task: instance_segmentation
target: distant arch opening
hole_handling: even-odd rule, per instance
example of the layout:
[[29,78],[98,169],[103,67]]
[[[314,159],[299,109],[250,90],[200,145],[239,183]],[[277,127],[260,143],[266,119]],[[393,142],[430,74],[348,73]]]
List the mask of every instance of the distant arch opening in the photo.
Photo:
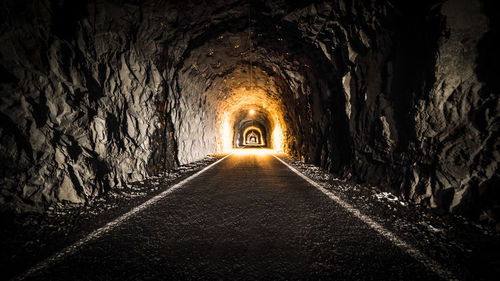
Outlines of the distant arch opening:
[[234,134],[233,148],[249,147],[269,147],[271,142],[269,132],[269,126],[267,126],[258,121],[253,120],[249,120],[240,123],[235,129]]
[[243,133],[243,145],[246,146],[265,146],[265,141],[263,137],[262,130],[259,128],[255,126],[250,126],[245,129]]

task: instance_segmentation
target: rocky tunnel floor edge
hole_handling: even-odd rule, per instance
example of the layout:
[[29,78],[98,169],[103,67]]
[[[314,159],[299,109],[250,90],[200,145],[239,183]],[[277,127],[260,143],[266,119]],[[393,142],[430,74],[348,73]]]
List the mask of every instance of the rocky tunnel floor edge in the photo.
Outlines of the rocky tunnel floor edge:
[[[500,248],[499,235],[493,230],[480,225],[473,224],[460,217],[449,215],[444,216],[433,214],[431,210],[414,205],[411,205],[389,193],[383,192],[373,186],[364,186],[335,177],[318,167],[298,161],[287,155],[279,154],[280,158],[293,167],[356,208],[369,217],[454,272],[462,280],[479,279],[488,280],[499,273],[497,268],[500,261],[498,254]],[[2,248],[7,249],[2,256],[3,272],[7,272],[2,278],[9,278],[75,241],[145,201],[214,162],[223,156],[209,156],[201,161],[180,167],[177,172],[163,174],[133,185],[125,189],[112,192],[86,206],[69,208],[63,205],[50,209],[47,216],[24,215],[15,217],[2,232]],[[22,267],[13,266],[22,260]]]
[[198,161],[183,165],[172,171],[166,171],[143,181],[131,183],[122,189],[114,189],[95,199],[83,205],[77,205],[66,202],[51,205],[44,214],[34,213],[24,214],[0,213],[0,220],[3,227],[0,230],[0,248],[2,249],[0,257],[0,280],[8,280],[18,274],[90,233],[145,202],[156,195],[194,174],[209,165],[222,158],[223,154],[210,155]]

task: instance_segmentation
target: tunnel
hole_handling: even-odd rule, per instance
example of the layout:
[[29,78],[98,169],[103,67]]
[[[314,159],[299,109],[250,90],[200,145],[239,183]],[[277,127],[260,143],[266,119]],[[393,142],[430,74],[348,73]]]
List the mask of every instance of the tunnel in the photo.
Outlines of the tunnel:
[[[15,212],[41,212],[56,202],[86,203],[109,191],[217,153],[229,153],[233,148],[255,145],[286,153],[306,163],[312,163],[339,177],[378,186],[417,204],[490,222],[497,221],[499,214],[498,169],[498,86],[493,65],[498,56],[490,44],[497,34],[492,16],[487,11],[490,1],[425,1],[417,3],[394,3],[354,1],[252,1],[216,1],[212,6],[204,1],[188,1],[184,8],[182,2],[132,1],[25,1],[5,1],[2,7],[1,90],[2,207]],[[250,127],[256,142],[249,143],[244,132]]]
[[[236,117],[233,128],[233,144],[232,148],[236,148],[248,146],[254,146],[270,148],[272,147],[271,137],[269,133],[275,127],[270,124],[269,113],[261,110],[251,108],[247,110],[243,110],[236,114]],[[279,140],[273,139],[274,143],[279,143]],[[280,137],[279,135],[274,138]]]
[[109,193],[170,172],[211,155],[227,155],[236,149],[261,148],[286,155],[302,163],[315,165],[339,180],[378,188],[401,198],[404,202],[432,210],[441,215],[457,215],[478,223],[500,228],[499,153],[499,114],[498,53],[493,44],[498,38],[498,20],[490,0],[361,1],[356,0],[322,1],[255,0],[205,1],[104,0],[100,1],[4,0],[0,8],[0,91],[1,209],[4,214],[42,214],[54,206],[90,206]]

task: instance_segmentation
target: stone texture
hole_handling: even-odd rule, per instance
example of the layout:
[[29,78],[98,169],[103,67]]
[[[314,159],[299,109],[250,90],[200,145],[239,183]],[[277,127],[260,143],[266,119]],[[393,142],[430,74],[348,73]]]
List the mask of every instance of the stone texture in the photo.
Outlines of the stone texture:
[[482,13],[479,2],[458,0],[445,3],[440,11],[446,18],[446,36],[441,38],[438,47],[438,56],[435,66],[435,82],[427,98],[418,100],[415,114],[416,136],[420,143],[422,154],[432,160],[435,168],[428,176],[435,180],[432,188],[434,192],[431,202],[434,206],[469,213],[476,216],[481,215],[491,220],[499,220],[499,205],[488,197],[498,193],[495,181],[498,181],[499,144],[498,135],[498,93],[490,92],[486,85],[478,80],[478,43],[488,30],[488,18]]
[[35,1],[28,3],[7,0],[2,9],[0,60],[1,66],[0,148],[2,152],[1,202],[3,207],[20,211],[39,210],[54,202],[65,201],[76,203],[88,202],[103,192],[201,158],[207,154],[224,151],[226,128],[232,134],[247,119],[241,113],[253,106],[260,111],[259,119],[274,142],[273,129],[278,126],[284,135],[279,148],[306,162],[314,163],[339,176],[375,185],[411,201],[431,207],[441,212],[455,212],[488,221],[498,221],[500,196],[498,190],[498,79],[490,58],[498,58],[491,46],[498,34],[489,7],[491,1],[421,1],[389,3],[382,1],[320,1],[296,3],[277,1],[236,1],[194,1],[143,1],[140,5],[133,1]]
[[104,3],[70,8],[67,1],[60,6],[43,1],[37,1],[19,10],[6,10],[17,5],[12,0],[2,12],[3,16],[1,39],[3,43],[1,49],[2,66],[11,79],[2,81],[1,104],[2,130],[0,136],[2,152],[2,206],[15,208],[21,211],[35,211],[57,201],[80,203],[88,201],[111,188],[118,188],[129,182],[143,179],[147,176],[146,165],[151,153],[151,136],[159,127],[154,104],[157,94],[161,90],[163,78],[153,62],[152,46],[140,38],[134,38],[133,30],[137,27],[128,24],[130,16],[123,9],[121,14],[113,14],[114,8]]

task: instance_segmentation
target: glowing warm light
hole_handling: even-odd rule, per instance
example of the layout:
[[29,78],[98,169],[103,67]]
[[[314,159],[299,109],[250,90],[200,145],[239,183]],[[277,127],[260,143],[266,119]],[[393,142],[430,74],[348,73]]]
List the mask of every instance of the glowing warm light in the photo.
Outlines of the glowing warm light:
[[[251,146],[254,148],[264,146],[277,152],[287,152],[287,144],[285,140],[288,130],[284,117],[285,108],[280,97],[281,95],[280,87],[273,77],[259,69],[254,69],[255,80],[248,81],[248,73],[238,68],[224,79],[213,85],[209,91],[207,91],[208,102],[216,106],[215,112],[217,115],[215,124],[218,129],[216,136],[217,153],[227,153],[240,146]],[[261,126],[264,126],[265,130],[259,131],[261,140],[258,144],[252,142],[246,143],[246,138],[241,139],[241,133],[244,137],[246,132],[234,131],[242,129],[240,125],[248,121],[253,121]],[[245,154],[254,153],[251,151],[244,151]]]
[[255,149],[243,148],[241,149],[233,149],[232,151],[234,155],[243,156],[254,155],[259,156],[263,156],[268,155],[273,153],[275,152],[271,149],[253,148]]
[[277,152],[283,152],[283,137],[284,139],[283,133],[281,127],[277,124],[274,128],[272,135],[273,137],[273,142],[272,140],[274,150]]
[[222,147],[223,153],[227,153],[231,152],[232,146],[232,132],[229,120],[224,120],[222,124]]
[[251,126],[247,128],[246,128],[243,133],[244,138],[243,139],[243,145],[253,145],[248,143],[247,144],[246,138],[248,131],[253,130],[259,132],[260,137],[259,142],[257,145],[261,146],[265,146],[265,142],[263,138],[263,134],[260,128],[259,128],[255,126]]

